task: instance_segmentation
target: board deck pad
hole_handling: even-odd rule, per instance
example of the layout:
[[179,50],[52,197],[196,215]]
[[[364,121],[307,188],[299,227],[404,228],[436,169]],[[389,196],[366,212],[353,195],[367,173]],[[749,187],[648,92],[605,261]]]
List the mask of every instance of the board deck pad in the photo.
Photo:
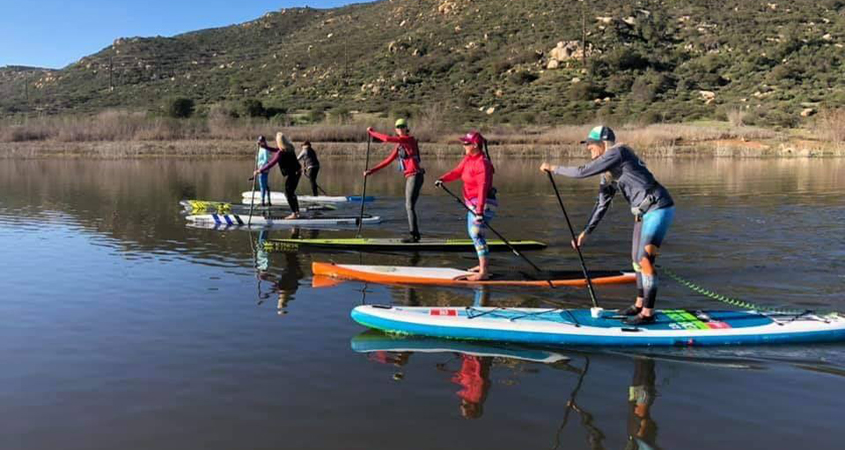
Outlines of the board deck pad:
[[[248,214],[250,209],[250,205],[234,204],[229,202],[217,201],[197,200],[191,199],[178,202],[186,211],[199,213],[206,212],[215,212],[219,214],[226,214],[230,213],[243,214]],[[301,211],[322,211],[337,210],[336,206],[329,204],[312,204],[308,205],[300,205]],[[291,211],[287,204],[281,205],[263,206],[256,204],[251,206],[254,211],[262,212],[267,211]]]
[[[297,249],[301,247],[310,248],[338,250],[381,251],[474,251],[474,243],[468,239],[423,239],[415,243],[403,243],[400,238],[340,238],[338,239],[272,239],[265,243],[265,247],[269,250],[276,250]],[[541,249],[545,248],[547,244],[537,241],[509,241],[513,247],[524,250]],[[491,251],[508,251],[509,247],[501,240],[492,240],[487,242]]]
[[[525,271],[508,271],[494,274],[490,279],[479,281],[456,280],[456,278],[473,274],[465,270],[445,267],[376,266],[370,265],[355,265],[314,262],[312,266],[312,272],[317,275],[353,280],[390,284],[411,284],[452,286],[469,285],[487,285],[541,287],[554,287],[565,286],[580,287],[586,285],[582,272],[574,270],[551,271],[538,274]],[[591,271],[591,280],[595,285],[632,283],[636,281],[635,274],[631,272],[615,271]]]
[[656,322],[647,325],[631,326],[624,324],[621,317],[607,311],[598,318],[592,317],[589,309],[497,308],[493,307],[385,307],[367,305],[356,307],[352,312],[352,318],[362,325],[388,332],[446,338],[482,340],[548,345],[666,346],[707,345],[739,345],[845,341],[845,317],[835,313],[822,316],[811,314],[768,314],[752,311],[693,311],[676,309],[656,311]]

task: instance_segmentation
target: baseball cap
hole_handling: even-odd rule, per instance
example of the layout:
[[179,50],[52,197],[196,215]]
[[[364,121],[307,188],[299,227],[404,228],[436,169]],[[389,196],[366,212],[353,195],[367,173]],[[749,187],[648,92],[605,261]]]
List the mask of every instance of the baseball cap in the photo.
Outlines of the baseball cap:
[[485,141],[485,138],[478,131],[472,131],[459,138],[460,142],[464,144],[472,144],[481,147]]
[[580,142],[581,144],[590,143],[595,143],[605,141],[611,141],[615,142],[616,139],[613,130],[608,127],[604,126],[599,126],[592,128],[586,139]]

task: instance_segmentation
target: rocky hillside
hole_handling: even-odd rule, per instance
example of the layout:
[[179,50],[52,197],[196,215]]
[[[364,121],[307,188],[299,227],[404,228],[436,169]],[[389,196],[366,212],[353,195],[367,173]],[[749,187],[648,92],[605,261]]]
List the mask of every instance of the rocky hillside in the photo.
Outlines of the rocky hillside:
[[155,111],[167,97],[193,98],[201,115],[214,105],[237,105],[256,99],[281,111],[308,111],[316,119],[325,111],[343,115],[355,111],[435,115],[457,121],[483,121],[497,123],[576,123],[601,117],[608,120],[649,122],[729,118],[747,123],[792,126],[821,109],[845,105],[845,0],[796,0],[788,2],[748,0],[690,0],[625,2],[618,0],[388,0],[328,10],[284,9],[236,26],[192,32],[170,38],[119,38],[110,46],[59,71],[0,69],[0,114],[85,113],[116,107]]

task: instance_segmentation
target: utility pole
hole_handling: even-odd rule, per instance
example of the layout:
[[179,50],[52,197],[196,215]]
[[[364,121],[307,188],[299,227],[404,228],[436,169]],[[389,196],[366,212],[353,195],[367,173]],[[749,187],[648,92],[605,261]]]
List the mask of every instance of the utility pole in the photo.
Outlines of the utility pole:
[[587,57],[586,28],[586,11],[585,0],[581,0],[581,7],[582,29],[582,64],[584,69],[588,68],[587,67]]

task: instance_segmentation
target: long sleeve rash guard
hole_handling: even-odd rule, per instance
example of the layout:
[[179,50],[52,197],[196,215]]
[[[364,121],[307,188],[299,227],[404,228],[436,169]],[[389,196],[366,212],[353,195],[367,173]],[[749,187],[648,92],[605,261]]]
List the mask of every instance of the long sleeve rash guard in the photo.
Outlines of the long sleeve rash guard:
[[283,176],[289,176],[301,170],[301,166],[294,151],[276,149],[268,146],[262,148],[274,153],[271,159],[259,169],[261,173],[265,173],[271,169],[274,165],[278,164],[281,172]]
[[466,155],[456,168],[440,177],[440,180],[444,182],[450,182],[460,178],[463,183],[463,196],[466,203],[475,207],[475,213],[478,215],[483,215],[488,193],[492,185],[492,181],[494,170],[492,164],[481,152],[475,155]]
[[403,172],[406,178],[423,171],[420,165],[419,149],[417,141],[414,137],[409,135],[403,136],[391,136],[373,131],[369,131],[370,135],[377,140],[384,142],[389,142],[397,144],[390,154],[382,161],[370,170],[374,173],[389,165],[394,160],[401,157]]
[[622,144],[618,144],[606,151],[603,155],[584,165],[577,167],[558,166],[554,173],[572,178],[585,178],[608,172],[611,176],[603,175],[600,185],[598,199],[584,231],[588,234],[592,232],[604,216],[617,190],[621,192],[623,196],[632,207],[641,206],[648,196],[652,196],[650,204],[643,213],[662,208],[672,206],[674,202],[668,191],[654,177],[644,164],[630,148]]

